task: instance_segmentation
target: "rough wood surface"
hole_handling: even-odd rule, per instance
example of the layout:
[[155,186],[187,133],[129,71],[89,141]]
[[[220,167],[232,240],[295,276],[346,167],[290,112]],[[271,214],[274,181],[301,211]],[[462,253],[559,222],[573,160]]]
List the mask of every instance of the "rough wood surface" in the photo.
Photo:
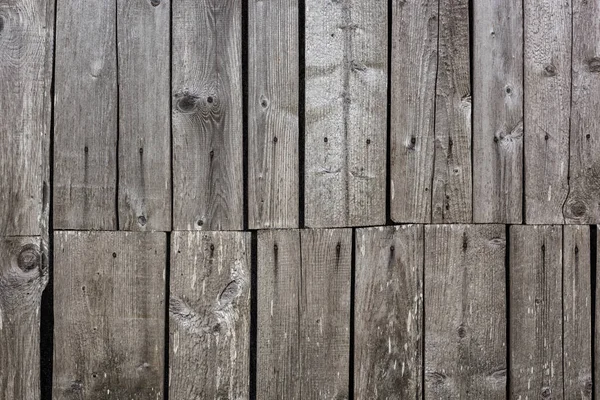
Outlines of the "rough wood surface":
[[299,100],[299,71],[298,0],[286,0],[277,2],[257,1],[249,2],[248,16],[249,24],[249,65],[248,88],[249,92],[248,107],[249,126],[248,155],[248,224],[250,229],[271,228],[297,228],[299,216],[299,159],[298,152],[299,130],[298,122]]
[[505,276],[506,239],[504,225],[435,225],[425,226],[425,398],[446,399],[462,398],[481,399],[506,399],[506,299]]
[[305,89],[305,225],[311,227],[331,227],[381,224],[385,222],[387,79],[387,3],[383,1],[366,2],[361,0],[322,1],[318,0],[307,0],[306,4],[305,45],[306,82]]
[[174,197],[173,212],[173,227],[177,230],[241,230],[243,226],[243,162],[241,36],[242,0],[182,0],[173,3],[172,30],[172,108]]
[[523,47],[523,0],[489,0],[473,2],[473,163],[473,221],[477,223],[522,223],[523,178],[523,52],[518,50]]
[[405,225],[401,226],[358,229],[356,233],[355,300],[354,369],[354,398],[358,400],[379,399],[422,399],[423,297],[423,227],[419,225]]
[[169,399],[249,399],[249,374],[251,247],[249,232],[175,232],[172,239],[171,254],[169,314]]
[[54,233],[54,338],[53,399],[163,399],[163,372],[165,308],[166,238],[164,233],[96,232],[69,232],[63,231]]

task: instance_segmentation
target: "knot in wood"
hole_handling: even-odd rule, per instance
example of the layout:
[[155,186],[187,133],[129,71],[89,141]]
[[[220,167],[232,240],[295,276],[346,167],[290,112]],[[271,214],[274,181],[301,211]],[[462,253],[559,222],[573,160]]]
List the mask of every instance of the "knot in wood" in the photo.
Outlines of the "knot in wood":
[[550,398],[552,393],[552,391],[550,387],[543,387],[541,391],[541,394],[542,398]]
[[548,77],[551,77],[556,75],[556,67],[552,64],[548,64],[544,66],[544,75]]
[[183,93],[177,102],[177,108],[180,112],[185,113],[192,113],[196,110],[197,97],[193,95],[187,93]]
[[40,268],[41,262],[41,254],[38,247],[33,244],[26,244],[21,250],[17,258],[17,263],[20,269],[26,272],[30,271],[36,268]]
[[147,222],[147,220],[145,216],[142,215],[138,217],[138,222],[140,226],[145,226]]
[[588,67],[590,72],[596,73],[600,73],[600,57],[594,57],[588,60]]
[[571,206],[571,212],[574,217],[581,217],[586,214],[587,209],[586,205],[581,201],[575,201]]
[[150,0],[150,4],[154,7],[158,7],[156,6],[160,5],[161,1],[159,0]]
[[461,324],[457,329],[457,333],[460,339],[461,338],[465,338],[467,333],[466,327],[465,326]]

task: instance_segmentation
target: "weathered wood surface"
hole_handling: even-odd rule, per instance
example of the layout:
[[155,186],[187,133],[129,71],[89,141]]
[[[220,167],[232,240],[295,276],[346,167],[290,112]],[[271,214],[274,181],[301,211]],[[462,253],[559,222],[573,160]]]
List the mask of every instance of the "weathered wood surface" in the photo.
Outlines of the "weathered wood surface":
[[169,316],[169,398],[176,399],[249,399],[249,374],[251,245],[249,232],[174,232],[171,249]]
[[248,224],[250,229],[271,228],[297,228],[299,220],[299,122],[298,118],[299,106],[299,75],[298,0],[287,0],[275,2],[255,1],[249,2],[248,14],[249,36],[248,116],[249,120],[248,163]]
[[109,230],[118,229],[117,214],[117,164],[118,116],[116,18],[116,1],[109,2],[85,0],[67,0],[57,3],[54,102],[54,164],[53,187],[53,216],[55,229],[72,229]]
[[306,80],[305,87],[305,225],[311,227],[325,227],[375,225],[385,223],[387,80],[387,3],[383,1],[366,2],[361,0],[324,1],[310,0],[306,2],[305,47]]
[[183,0],[174,2],[172,9],[172,85],[173,177],[174,181],[173,227],[177,230],[241,230],[243,226],[243,162],[241,36],[242,0]]
[[40,400],[40,306],[42,293],[48,281],[47,249],[43,246],[39,237],[4,237],[0,239],[0,302],[0,399],[25,399]]
[[522,223],[523,180],[523,54],[520,50],[523,46],[523,0],[489,0],[473,2],[473,142],[473,221],[477,223]]
[[423,227],[419,225],[404,225],[404,226],[358,229],[356,233],[355,299],[354,370],[354,399],[422,399],[423,333]]
[[432,225],[425,228],[425,398],[446,399],[456,398],[487,399],[506,399],[506,303],[505,270],[506,244],[505,229],[504,225]]
[[170,106],[170,0],[139,1],[119,0],[117,8],[118,66],[119,94],[118,207],[120,230],[150,230],[169,231],[171,227],[171,163]]
[[62,232],[54,233],[54,334],[53,399],[163,399],[165,299],[166,237],[164,233],[93,232]]

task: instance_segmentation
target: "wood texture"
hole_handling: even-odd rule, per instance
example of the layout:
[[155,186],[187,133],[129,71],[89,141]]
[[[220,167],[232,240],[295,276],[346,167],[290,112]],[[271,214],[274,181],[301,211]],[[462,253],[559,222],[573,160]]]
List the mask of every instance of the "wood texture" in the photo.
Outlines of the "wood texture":
[[243,140],[242,124],[241,23],[242,0],[183,0],[173,3],[172,78],[172,108],[174,197],[173,226],[175,230],[241,230],[243,226]]
[[175,232],[172,238],[169,313],[170,320],[169,329],[169,398],[178,399],[249,399],[249,374],[251,247],[249,232]]
[[355,304],[354,369],[354,399],[422,399],[423,333],[423,227],[418,225],[405,225],[403,226],[360,229],[356,231]]
[[305,225],[311,227],[326,227],[372,225],[381,224],[385,222],[387,75],[387,4],[383,1],[365,2],[361,0],[346,0],[326,2],[315,0],[307,0],[306,4],[305,45],[306,82],[305,89]]
[[506,239],[504,225],[432,225],[425,228],[425,398],[446,399],[454,398],[487,399],[506,399],[506,299],[505,276]]
[[163,370],[165,309],[166,237],[163,233],[93,232],[62,232],[54,233],[54,338],[53,399],[163,399]]
[[522,223],[523,180],[523,52],[518,50],[523,48],[523,0],[473,1],[473,166],[473,221],[477,223]]
[[248,224],[251,229],[270,228],[297,228],[299,217],[299,158],[298,154],[299,132],[298,118],[299,106],[299,75],[298,0],[286,0],[277,2],[255,1],[250,2],[248,10],[249,30],[249,65],[248,88],[249,92],[248,111],[249,116],[248,181]]

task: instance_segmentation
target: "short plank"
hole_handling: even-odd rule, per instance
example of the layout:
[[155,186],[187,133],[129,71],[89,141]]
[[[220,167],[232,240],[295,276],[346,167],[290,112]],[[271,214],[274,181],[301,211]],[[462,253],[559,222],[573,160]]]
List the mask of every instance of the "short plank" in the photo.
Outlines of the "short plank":
[[172,238],[169,311],[169,398],[176,399],[249,399],[250,292],[251,272],[251,253],[250,232],[175,232]]
[[119,0],[117,13],[119,100],[119,145],[118,154],[119,176],[118,200],[119,226],[121,230],[148,230],[171,231],[171,168],[170,102],[170,0],[139,1]]
[[47,255],[39,237],[5,237],[0,239],[0,294],[0,399],[25,399],[40,400],[40,306],[42,293],[48,281],[48,270]]
[[249,2],[248,14],[249,36],[248,116],[249,120],[248,177],[248,224],[251,229],[270,228],[297,228],[299,219],[299,162],[298,153],[299,131],[298,119],[299,107],[299,49],[298,26],[298,0],[286,0],[277,2],[255,1]]
[[55,79],[53,215],[55,229],[74,229],[109,230],[118,229],[117,222],[116,188],[117,142],[118,134],[117,119],[118,109],[116,39],[116,1],[65,0],[58,3],[57,16]]
[[305,45],[305,90],[305,225],[311,227],[334,227],[384,224],[385,223],[387,82],[387,3],[383,1],[367,2],[360,0],[327,1],[307,0],[306,4]]
[[63,231],[54,233],[54,344],[53,399],[163,399],[165,299],[166,238],[164,233],[100,232],[81,232]]
[[489,0],[473,2],[473,191],[473,220],[477,223],[522,223],[523,178],[523,52],[518,50],[523,48],[523,0]]
[[425,226],[425,398],[438,399],[462,398],[479,399],[505,399],[507,358],[506,341],[506,299],[505,276],[506,241],[504,225],[435,225]]
[[182,0],[173,3],[172,15],[172,106],[174,199],[173,210],[173,228],[179,230],[241,230],[243,226],[243,161],[241,35],[242,0]]
[[422,330],[423,312],[423,227],[419,225],[398,226],[360,229],[356,231],[355,303],[354,366],[354,399],[373,399],[422,399],[423,334]]

